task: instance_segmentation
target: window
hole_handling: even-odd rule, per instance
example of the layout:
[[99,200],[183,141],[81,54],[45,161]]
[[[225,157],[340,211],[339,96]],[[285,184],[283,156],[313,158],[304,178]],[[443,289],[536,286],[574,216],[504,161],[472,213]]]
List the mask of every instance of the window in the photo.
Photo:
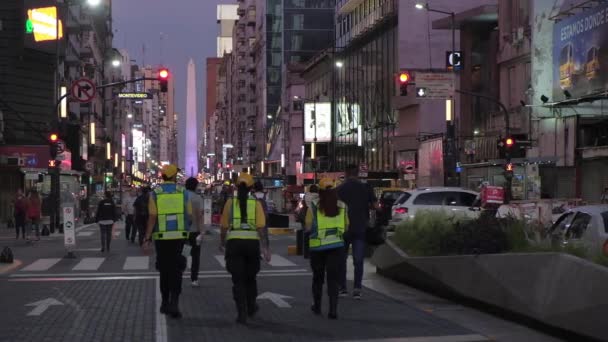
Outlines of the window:
[[579,212],[575,217],[572,222],[566,234],[566,239],[581,239],[586,230],[591,220],[591,215],[584,213]]
[[414,200],[414,204],[417,205],[441,205],[443,204],[444,194],[443,192],[432,192],[428,193],[423,193],[417,196]]
[[383,192],[381,198],[383,200],[390,200],[394,201],[398,199],[402,194],[402,192],[400,191],[386,191],[388,192]]
[[411,193],[407,192],[405,192],[396,200],[395,204],[402,204],[406,202],[411,196]]
[[559,234],[564,232],[568,227],[568,225],[574,215],[575,214],[571,212],[562,215],[553,226],[551,229],[551,233]]
[[304,29],[304,15],[302,14],[294,14],[293,17],[293,24],[292,29]]

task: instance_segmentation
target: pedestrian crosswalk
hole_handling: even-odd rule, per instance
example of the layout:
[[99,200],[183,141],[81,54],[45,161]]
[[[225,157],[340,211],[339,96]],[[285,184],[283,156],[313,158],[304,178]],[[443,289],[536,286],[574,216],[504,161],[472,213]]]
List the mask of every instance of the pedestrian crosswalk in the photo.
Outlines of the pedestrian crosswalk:
[[[51,272],[58,271],[62,272],[81,271],[89,272],[104,271],[110,271],[115,272],[119,269],[124,272],[154,271],[154,259],[150,256],[103,256],[89,257],[83,257],[78,260],[57,258],[40,258],[28,264],[21,268],[18,273],[31,273]],[[270,263],[263,262],[263,268],[284,269],[288,270],[297,267],[303,267],[295,262],[283,256],[276,254],[272,254]],[[201,258],[201,269],[225,269],[226,265],[224,255],[213,255]],[[190,269],[192,262],[191,257],[187,257],[188,269]]]

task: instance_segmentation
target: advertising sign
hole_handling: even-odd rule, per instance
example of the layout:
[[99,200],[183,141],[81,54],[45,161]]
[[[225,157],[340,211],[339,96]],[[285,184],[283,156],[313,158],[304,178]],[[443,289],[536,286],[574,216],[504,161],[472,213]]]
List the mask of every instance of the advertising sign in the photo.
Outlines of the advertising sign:
[[74,207],[63,207],[63,214],[64,236],[64,245],[67,249],[71,249],[76,245],[75,232],[74,211]]
[[61,20],[62,16],[56,5],[57,1],[51,0],[23,0],[23,19],[20,24],[23,25],[21,29],[24,34],[24,48],[33,49],[47,53],[55,53],[57,40],[63,41],[64,31],[64,26],[65,22]]
[[418,186],[444,186],[444,178],[443,141],[442,137],[423,141],[420,144],[418,155],[419,156],[418,171]]
[[340,140],[345,140],[344,136],[345,137],[356,134],[355,133],[360,121],[359,119],[360,115],[360,108],[359,104],[347,102],[345,98],[340,101],[336,103],[337,118],[337,132],[340,133],[337,138]]
[[565,89],[575,98],[607,90],[608,73],[608,4],[602,4],[557,22],[554,26],[553,39],[553,101],[566,100]]
[[304,136],[305,142],[312,142],[316,139],[317,142],[331,142],[331,103],[327,102],[318,102],[316,103],[305,103],[304,114]]

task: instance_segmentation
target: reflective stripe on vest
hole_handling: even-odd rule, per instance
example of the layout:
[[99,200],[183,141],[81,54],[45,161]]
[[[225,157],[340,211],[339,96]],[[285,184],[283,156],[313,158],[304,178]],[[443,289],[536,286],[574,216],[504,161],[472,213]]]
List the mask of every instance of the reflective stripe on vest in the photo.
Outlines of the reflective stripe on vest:
[[257,200],[253,199],[247,199],[247,223],[241,223],[241,213],[238,199],[233,198],[232,207],[232,223],[227,235],[227,240],[234,239],[241,239],[258,240],[259,238],[257,230],[256,223]]
[[319,250],[335,248],[344,246],[344,241],[343,236],[345,229],[345,208],[339,207],[339,213],[334,217],[326,217],[313,203],[312,207],[313,211],[313,233],[310,238],[309,243],[309,248],[312,250]]
[[162,187],[155,191],[156,196],[157,216],[157,222],[152,236],[154,240],[165,240],[184,239],[188,237],[188,233],[185,224],[185,198],[183,193],[179,188],[174,192],[163,192]]

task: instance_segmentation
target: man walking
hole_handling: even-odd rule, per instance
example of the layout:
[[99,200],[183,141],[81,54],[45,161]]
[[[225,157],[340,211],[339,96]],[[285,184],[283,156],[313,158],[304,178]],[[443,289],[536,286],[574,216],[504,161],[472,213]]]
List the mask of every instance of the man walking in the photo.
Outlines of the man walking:
[[134,243],[137,230],[135,224],[135,217],[134,213],[135,211],[134,204],[136,197],[135,189],[130,189],[132,190],[127,191],[123,197],[122,204],[122,211],[125,215],[125,227],[126,239],[132,243]]
[[139,195],[136,199],[133,205],[134,209],[135,218],[134,220],[138,235],[138,241],[140,246],[142,246],[146,232],[147,225],[148,219],[149,194],[150,190],[148,187],[142,187]]
[[182,318],[179,308],[179,298],[182,287],[182,276],[187,264],[186,259],[182,254],[184,243],[188,237],[185,220],[185,197],[183,189],[177,186],[176,181],[178,170],[175,165],[165,165],[161,172],[163,183],[154,190],[150,195],[148,213],[148,220],[144,250],[149,251],[151,247],[151,242],[154,238],[156,253],[156,267],[160,274],[160,289],[162,300],[160,310],[161,314],[167,314],[174,318]]
[[346,283],[346,266],[350,247],[352,244],[352,252],[354,271],[354,280],[353,299],[361,299],[361,294],[363,271],[364,258],[366,245],[366,230],[370,219],[369,214],[370,209],[377,201],[376,197],[371,187],[367,184],[361,182],[358,178],[358,167],[355,165],[350,165],[345,171],[346,181],[337,188],[339,199],[347,205],[348,211],[348,218],[350,223],[348,236],[345,240],[345,245],[343,257],[341,264],[340,281],[340,296],[347,296],[348,294]]
[[192,287],[199,287],[198,279],[198,275],[200,264],[200,256],[203,228],[203,217],[202,213],[203,207],[203,200],[201,196],[196,193],[196,189],[199,183],[196,178],[190,177],[185,184],[186,189],[185,196],[186,198],[187,224],[189,228],[189,243],[191,247],[191,255],[192,259],[191,268],[191,283]]

